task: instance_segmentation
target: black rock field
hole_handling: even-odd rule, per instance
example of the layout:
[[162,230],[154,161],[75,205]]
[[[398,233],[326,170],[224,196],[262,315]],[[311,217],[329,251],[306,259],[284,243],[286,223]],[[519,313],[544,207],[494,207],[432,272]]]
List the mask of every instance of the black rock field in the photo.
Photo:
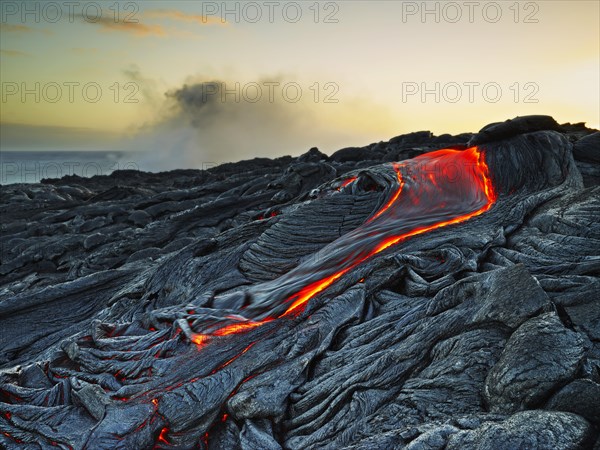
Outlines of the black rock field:
[[363,147],[344,148],[328,156],[314,147],[299,157],[261,158],[225,164],[206,170],[185,169],[159,173],[117,171],[108,176],[48,178],[38,183],[0,186],[1,244],[0,285],[0,449],[382,449],[439,450],[488,449],[600,449],[600,133],[581,124],[560,124],[548,116],[525,116],[487,126],[477,133],[435,136],[424,130]]

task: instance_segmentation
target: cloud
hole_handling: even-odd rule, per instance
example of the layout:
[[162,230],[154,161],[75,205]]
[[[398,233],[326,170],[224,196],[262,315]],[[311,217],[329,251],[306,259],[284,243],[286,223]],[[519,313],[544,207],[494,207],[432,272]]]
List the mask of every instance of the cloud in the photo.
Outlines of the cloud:
[[94,54],[98,53],[98,49],[96,48],[75,47],[70,49],[71,51],[72,52],[79,55],[83,55]]
[[52,32],[48,30],[44,29],[39,29],[30,27],[25,25],[19,24],[0,23],[0,31],[4,32],[17,33],[37,33],[52,34]]
[[154,118],[158,117],[164,106],[165,97],[164,93],[167,88],[151,78],[144,76],[141,72],[140,68],[135,64],[131,64],[130,66],[122,71],[125,76],[129,81],[134,82],[139,89],[146,112],[152,114]]
[[[138,18],[133,21],[115,21],[113,17],[107,16],[103,16],[90,20],[82,15],[77,16],[87,23],[99,26],[101,31],[106,32],[119,32],[128,33],[140,37],[159,36],[157,37],[173,36],[183,38],[194,38],[198,36],[193,33],[177,28],[165,28],[161,23],[142,23]],[[204,25],[228,25],[228,23],[216,17],[185,13],[181,11],[172,9],[153,9],[143,12],[144,19],[156,20],[160,21],[165,19],[174,21]]]
[[32,28],[25,25],[2,23],[0,25],[0,29],[1,31],[10,32],[27,32],[25,33],[37,31],[36,30]]
[[87,20],[82,16],[79,17],[87,23],[100,26],[100,30],[104,32],[119,32],[131,34],[138,37],[145,37],[152,36],[165,37],[167,33],[163,26],[159,24],[144,24],[140,22],[135,22],[115,21],[113,17],[104,16],[96,18],[93,21]]
[[[352,128],[331,118],[341,114],[347,114],[348,104],[316,104],[310,87],[313,83],[298,83],[304,91],[297,103],[283,97],[283,86],[294,81],[292,77],[272,76],[247,83],[224,79],[190,78],[186,84],[175,89],[159,91],[162,95],[144,94],[153,99],[151,108],[157,112],[155,118],[148,121],[134,133],[124,147],[134,152],[141,169],[157,171],[186,167],[197,168],[256,157],[274,157],[288,154],[299,155],[315,145],[325,152],[332,152],[342,147],[362,142],[369,143],[373,134],[362,122]],[[137,68],[130,71],[129,76],[141,85],[150,86]],[[390,120],[383,112],[378,117],[383,123]],[[367,99],[361,102],[362,107],[372,106],[371,102]],[[273,96],[269,94],[269,85],[274,86]],[[354,116],[361,113],[352,106]],[[263,93],[258,95],[257,85]],[[294,96],[292,88],[288,96]]]
[[21,51],[15,50],[8,50],[2,49],[1,51],[0,49],[0,54],[4,56],[15,57],[31,56],[29,54]]
[[227,25],[227,22],[217,17],[207,16],[196,14],[189,14],[178,10],[158,9],[144,11],[144,17],[153,18],[163,18],[185,22],[195,22],[201,25]]
[[179,88],[170,90],[161,96],[157,106],[158,116],[155,121],[146,123],[132,139],[130,143],[131,148],[146,150],[141,166],[150,170],[165,170],[184,167],[201,167],[218,163],[234,161],[252,156],[269,156],[285,154],[298,149],[307,150],[306,144],[310,139],[310,134],[302,130],[302,123],[308,120],[310,111],[302,105],[278,101],[271,103],[265,97],[254,103],[243,100],[237,101],[233,95],[225,95],[225,89],[235,89],[235,83],[222,80],[192,81]]
[[[101,150],[111,149],[128,152],[122,162],[135,161],[141,170],[161,171],[179,168],[203,168],[226,162],[238,161],[255,157],[276,157],[284,155],[300,155],[315,145],[327,154],[340,148],[381,139],[382,131],[369,129],[369,121],[388,125],[393,118],[381,105],[374,104],[369,98],[350,99],[340,96],[338,104],[315,103],[311,87],[313,82],[297,80],[304,92],[297,102],[286,101],[282,95],[284,85],[295,82],[292,75],[275,75],[244,83],[230,78],[189,77],[186,83],[175,88],[168,88],[164,81],[151,79],[134,64],[122,72],[128,79],[137,84],[142,101],[136,115],[137,124],[123,134],[97,129],[0,123],[0,143],[3,149],[12,150],[58,149]],[[269,95],[268,85],[274,86],[274,96]],[[261,96],[256,95],[257,84],[262,90]]]

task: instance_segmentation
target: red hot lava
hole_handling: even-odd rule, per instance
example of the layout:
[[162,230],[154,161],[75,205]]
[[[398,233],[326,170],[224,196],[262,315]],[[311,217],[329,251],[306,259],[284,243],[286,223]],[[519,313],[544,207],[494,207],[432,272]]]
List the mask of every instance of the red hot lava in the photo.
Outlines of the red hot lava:
[[[300,315],[308,301],[331,285],[349,271],[373,256],[408,238],[444,227],[464,222],[489,210],[496,200],[496,195],[483,154],[476,146],[465,150],[445,149],[425,154],[393,165],[396,177],[394,190],[382,208],[361,226],[326,246],[321,253],[326,256],[317,261],[307,261],[276,280],[263,284],[250,291],[255,297],[266,299],[266,303],[274,304],[274,310],[283,299],[288,309],[258,321],[244,321],[225,326],[207,334],[196,334],[192,340],[200,347],[206,344],[212,336],[222,336],[244,332],[279,317]],[[354,176],[342,183],[342,187],[356,181]]]

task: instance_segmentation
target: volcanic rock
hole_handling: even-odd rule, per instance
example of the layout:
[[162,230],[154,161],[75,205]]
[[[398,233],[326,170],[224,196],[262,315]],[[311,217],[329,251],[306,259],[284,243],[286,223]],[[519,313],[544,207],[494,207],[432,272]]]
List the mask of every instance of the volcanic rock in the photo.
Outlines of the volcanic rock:
[[0,187],[1,247],[0,286],[0,448],[177,449],[586,449],[600,443],[598,405],[600,401],[600,190],[599,132],[578,124],[557,124],[550,116],[528,116],[486,126],[479,133],[435,136],[425,130],[327,156],[314,147],[300,157],[258,158],[203,170],[179,170],[161,173],[126,171],[88,178],[72,176]]

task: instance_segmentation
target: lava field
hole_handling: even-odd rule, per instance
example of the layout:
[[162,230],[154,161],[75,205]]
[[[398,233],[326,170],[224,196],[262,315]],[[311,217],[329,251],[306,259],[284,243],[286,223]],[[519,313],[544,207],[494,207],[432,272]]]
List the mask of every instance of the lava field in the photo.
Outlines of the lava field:
[[477,133],[435,136],[424,130],[363,147],[344,148],[328,156],[313,148],[299,157],[263,158],[221,165],[204,171],[189,169],[158,173],[125,171],[89,178],[71,176],[0,187],[1,241],[0,300],[0,447],[10,449],[365,449],[453,450],[474,449],[600,449],[600,133],[581,124],[559,124],[550,116],[525,116],[487,126]]

